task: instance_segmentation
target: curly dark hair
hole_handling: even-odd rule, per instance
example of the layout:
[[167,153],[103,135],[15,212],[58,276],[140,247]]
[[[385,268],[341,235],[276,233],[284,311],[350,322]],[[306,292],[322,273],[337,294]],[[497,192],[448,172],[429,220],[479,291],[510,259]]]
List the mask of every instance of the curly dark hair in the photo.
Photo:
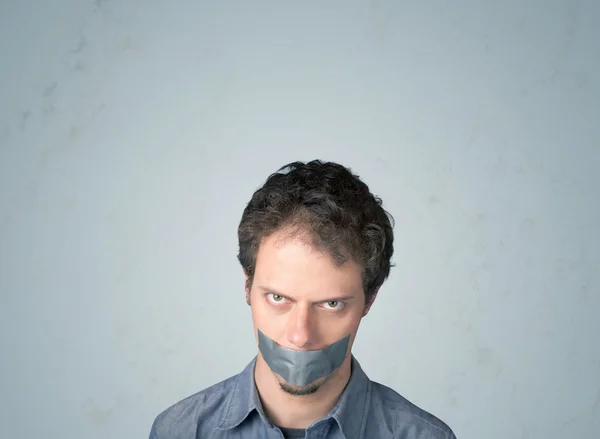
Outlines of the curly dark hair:
[[255,192],[244,210],[238,229],[239,250],[238,259],[248,277],[247,289],[251,287],[254,274],[256,258],[260,243],[272,233],[284,230],[294,237],[303,239],[316,249],[328,253],[339,266],[351,258],[363,267],[363,285],[367,304],[389,275],[393,250],[393,218],[382,206],[381,199],[373,195],[366,184],[348,168],[337,163],[314,160],[306,163],[294,162],[284,166],[268,177],[264,185]]

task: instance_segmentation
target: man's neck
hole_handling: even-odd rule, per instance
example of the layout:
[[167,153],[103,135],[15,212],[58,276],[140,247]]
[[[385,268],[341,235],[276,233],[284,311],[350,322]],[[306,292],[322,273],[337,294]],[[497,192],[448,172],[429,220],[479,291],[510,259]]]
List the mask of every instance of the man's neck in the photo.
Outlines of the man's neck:
[[291,395],[282,390],[275,376],[259,353],[256,362],[254,376],[257,389],[265,414],[274,425],[286,428],[298,428],[303,429],[308,427],[315,421],[323,417],[335,407],[350,378],[351,372],[351,357],[346,358],[343,364],[335,371],[334,375],[313,394],[300,396]]

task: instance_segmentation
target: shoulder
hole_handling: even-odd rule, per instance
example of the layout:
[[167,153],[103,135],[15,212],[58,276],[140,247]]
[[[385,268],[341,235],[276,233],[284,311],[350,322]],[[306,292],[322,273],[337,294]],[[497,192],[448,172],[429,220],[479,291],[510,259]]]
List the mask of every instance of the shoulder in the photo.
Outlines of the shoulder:
[[231,393],[234,389],[239,375],[235,375],[190,396],[174,404],[163,411],[155,418],[151,428],[150,439],[181,439],[194,438],[199,428],[206,429],[213,429],[217,427],[223,414],[222,409],[228,402]]
[[376,382],[372,382],[372,389],[371,408],[374,412],[384,414],[384,422],[389,430],[394,432],[394,437],[416,439],[424,438],[439,439],[456,439],[453,432],[449,426],[442,420],[411,402],[394,390],[386,386]]

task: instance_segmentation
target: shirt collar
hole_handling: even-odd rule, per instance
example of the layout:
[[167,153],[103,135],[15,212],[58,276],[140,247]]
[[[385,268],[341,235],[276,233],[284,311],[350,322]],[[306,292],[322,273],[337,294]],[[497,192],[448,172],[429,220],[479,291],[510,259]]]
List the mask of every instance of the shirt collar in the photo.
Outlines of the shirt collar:
[[[371,383],[367,376],[362,369],[358,361],[352,355],[351,366],[351,377],[336,406],[323,419],[333,418],[338,424],[343,434],[346,439],[362,439],[365,426],[365,420],[369,409],[371,396]],[[234,380],[234,387],[228,398],[219,429],[232,429],[241,424],[253,411],[257,411],[267,425],[271,425],[264,414],[254,380],[254,372],[256,361],[256,356]]]
[[256,356],[234,380],[234,386],[228,398],[221,422],[218,429],[231,429],[241,424],[254,410],[258,411],[263,419],[268,423],[262,409],[254,381],[254,372],[256,361]]
[[343,434],[346,439],[362,439],[363,437],[366,424],[365,423],[370,406],[371,394],[371,382],[354,356],[352,356],[351,368],[351,376],[349,382],[344,390],[338,403],[327,417],[331,417],[336,420]]

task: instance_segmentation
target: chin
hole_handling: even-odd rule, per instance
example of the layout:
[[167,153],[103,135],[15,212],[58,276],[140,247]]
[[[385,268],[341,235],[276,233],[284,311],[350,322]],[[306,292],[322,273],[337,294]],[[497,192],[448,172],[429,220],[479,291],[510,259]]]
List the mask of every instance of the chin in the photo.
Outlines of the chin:
[[286,393],[295,396],[304,396],[311,395],[317,392],[322,385],[314,383],[304,386],[293,386],[289,384],[284,382],[279,383],[281,389]]
[[296,396],[304,396],[311,395],[315,393],[329,380],[330,376],[326,377],[322,378],[303,386],[298,386],[292,385],[288,383],[281,379],[277,381],[279,381],[280,388],[285,392],[291,395]]

